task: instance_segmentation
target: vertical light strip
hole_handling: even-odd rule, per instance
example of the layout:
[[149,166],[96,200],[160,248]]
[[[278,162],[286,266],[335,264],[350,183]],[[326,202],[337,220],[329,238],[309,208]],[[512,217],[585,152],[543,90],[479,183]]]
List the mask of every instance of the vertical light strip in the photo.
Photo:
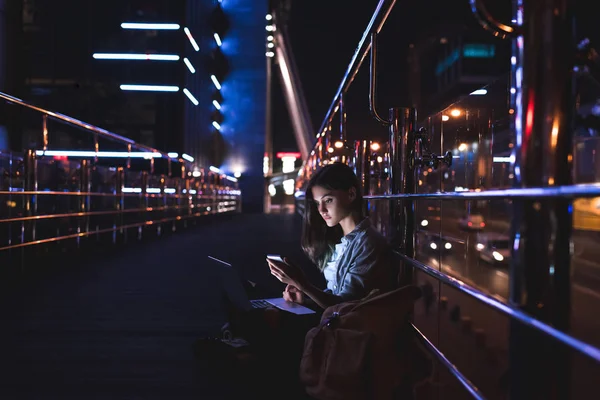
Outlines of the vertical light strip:
[[199,51],[199,47],[192,35],[190,31],[186,26],[184,29],[184,31],[185,33],[193,47],[195,51]]
[[221,86],[215,75],[211,75],[211,79],[215,86],[218,90],[221,90]]
[[184,60],[183,60],[186,65],[191,73],[194,74],[196,71],[192,64],[191,63],[188,58],[184,58]]
[[187,88],[184,88],[183,91],[184,93],[195,106],[196,106],[200,103],[198,101],[191,93]]

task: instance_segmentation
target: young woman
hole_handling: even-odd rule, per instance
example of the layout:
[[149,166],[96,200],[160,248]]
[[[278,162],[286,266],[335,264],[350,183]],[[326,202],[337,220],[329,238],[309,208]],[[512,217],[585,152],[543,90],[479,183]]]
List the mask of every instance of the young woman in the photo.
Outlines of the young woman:
[[282,295],[288,302],[305,303],[308,297],[322,308],[326,308],[344,301],[359,299],[367,295],[374,289],[379,289],[383,292],[397,288],[397,269],[391,259],[391,250],[385,238],[371,226],[369,219],[364,216],[360,182],[350,167],[341,163],[332,163],[320,169],[310,180],[305,192],[306,210],[303,223],[302,244],[303,249],[312,262],[322,271],[327,282],[327,290],[321,290],[309,282],[302,270],[285,258],[283,263],[267,259],[272,275],[287,285]]

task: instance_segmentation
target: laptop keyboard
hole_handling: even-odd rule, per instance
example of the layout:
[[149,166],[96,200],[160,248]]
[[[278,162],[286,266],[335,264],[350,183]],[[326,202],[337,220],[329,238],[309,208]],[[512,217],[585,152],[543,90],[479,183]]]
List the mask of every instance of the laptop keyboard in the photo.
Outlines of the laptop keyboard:
[[270,303],[265,300],[251,300],[251,303],[252,307],[257,309],[270,307],[271,305]]

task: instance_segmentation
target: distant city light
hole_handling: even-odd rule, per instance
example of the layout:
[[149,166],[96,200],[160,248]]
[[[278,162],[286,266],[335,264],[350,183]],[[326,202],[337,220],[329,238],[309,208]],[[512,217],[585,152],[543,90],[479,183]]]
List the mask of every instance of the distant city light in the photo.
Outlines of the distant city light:
[[485,95],[487,94],[487,90],[485,89],[479,89],[474,91],[473,92],[469,94],[472,95]]
[[164,61],[177,61],[181,58],[179,55],[165,54],[144,54],[122,53],[94,53],[93,56],[94,59],[112,60],[141,60]]
[[215,75],[211,75],[211,79],[215,86],[218,90],[221,90],[221,86]]
[[178,153],[174,152],[169,152],[168,155],[168,157],[173,158],[178,158]]
[[196,106],[200,103],[198,101],[191,93],[187,88],[184,88],[183,91],[184,93],[195,106]]
[[188,68],[191,73],[194,74],[196,71],[192,64],[191,63],[188,58],[184,58],[183,60],[185,64]]
[[218,100],[213,100],[212,104],[214,105],[217,110],[220,110],[221,109],[221,105],[216,101]]
[[214,33],[214,37],[215,41],[219,47],[222,46],[222,42],[220,36],[219,37],[218,33]]
[[195,51],[199,51],[199,47],[192,35],[190,31],[186,26],[184,29],[184,31],[185,33],[193,47]]
[[267,14],[265,18],[269,21],[273,19],[271,18],[273,18],[271,14]]
[[274,57],[275,54],[273,53],[275,52],[269,51],[267,53],[266,51],[266,56],[269,57]]
[[169,92],[178,92],[180,87],[176,86],[150,85],[149,85],[122,84],[119,89],[126,91],[148,91]]
[[220,124],[218,122],[214,121],[213,120],[212,125],[216,128],[214,129],[220,130],[221,128]]
[[275,38],[271,35],[267,36],[267,38],[268,41],[273,41],[274,39]]
[[194,158],[191,156],[185,153],[183,153],[182,156],[182,158],[190,162],[194,162]]
[[122,23],[121,26],[124,29],[152,30],[176,30],[180,29],[180,25],[173,23]]

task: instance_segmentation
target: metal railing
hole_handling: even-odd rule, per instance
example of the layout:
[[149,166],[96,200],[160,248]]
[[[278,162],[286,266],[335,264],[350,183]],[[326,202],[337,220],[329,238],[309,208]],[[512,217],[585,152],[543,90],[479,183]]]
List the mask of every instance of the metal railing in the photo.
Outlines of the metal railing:
[[[574,45],[569,0],[536,2],[535,8],[529,1],[516,3],[514,24],[503,24],[494,20],[479,0],[470,0],[473,12],[480,23],[496,37],[513,39],[510,84],[510,129],[516,136],[508,163],[513,177],[511,188],[494,190],[474,190],[451,192],[418,193],[420,171],[450,170],[454,158],[450,152],[440,156],[430,152],[428,134],[424,128],[419,129],[415,110],[410,108],[392,108],[387,118],[380,116],[376,109],[377,37],[397,1],[381,0],[366,28],[320,128],[312,152],[301,168],[296,185],[296,198],[300,204],[304,198],[304,187],[317,168],[333,161],[341,161],[353,166],[365,189],[365,199],[369,207],[382,207],[389,220],[386,232],[406,264],[509,318],[511,322],[509,352],[511,398],[568,397],[571,381],[569,356],[560,348],[552,348],[551,355],[544,340],[536,340],[524,327],[561,344],[600,364],[600,349],[568,333],[570,310],[570,265],[573,198],[600,197],[600,183],[573,184],[572,172],[573,114],[571,110],[572,100],[570,46]],[[510,201],[513,216],[510,222],[510,292],[507,301],[501,301],[487,292],[417,260],[415,237],[418,231],[415,210],[416,200],[455,200],[478,201],[495,199]],[[385,178],[374,177],[371,141],[362,140],[336,147],[347,151],[333,151],[331,129],[336,113],[340,114],[340,142],[346,142],[344,98],[369,51],[371,58],[369,102],[372,117],[389,128],[389,141],[384,150]],[[484,399],[483,393],[415,326],[415,334],[473,398]],[[373,182],[379,178],[380,190],[372,195]],[[540,371],[552,372],[551,385]],[[529,21],[528,29],[523,29],[523,21]],[[552,40],[545,36],[551,30]]]
[[[0,97],[9,104],[5,107],[16,107],[33,113],[28,120],[41,120],[42,125],[39,130],[39,147],[28,150],[23,154],[0,152],[0,253],[3,268],[24,258],[16,250],[26,252],[55,243],[65,246],[81,246],[84,240],[104,240],[114,243],[121,243],[150,234],[160,234],[167,230],[175,230],[180,226],[184,227],[199,217],[241,211],[241,194],[236,179],[208,169],[194,167],[192,156],[166,153],[74,118],[35,106],[2,92]],[[51,148],[50,140],[55,132],[59,142],[63,141],[67,127],[75,129],[76,142],[82,138],[91,139],[91,149],[68,150]],[[54,131],[50,125],[57,122]]]

